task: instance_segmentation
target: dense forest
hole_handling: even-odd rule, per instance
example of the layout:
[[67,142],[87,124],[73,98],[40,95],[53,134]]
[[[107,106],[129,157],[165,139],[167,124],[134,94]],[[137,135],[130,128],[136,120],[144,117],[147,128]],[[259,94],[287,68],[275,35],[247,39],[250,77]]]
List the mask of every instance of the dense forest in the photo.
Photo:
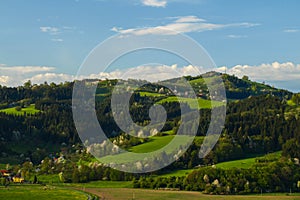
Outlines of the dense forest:
[[[290,188],[297,189],[297,182],[300,178],[300,168],[293,158],[300,158],[300,126],[299,111],[300,95],[259,83],[250,81],[248,77],[239,78],[230,75],[211,72],[199,77],[185,77],[197,92],[198,98],[209,102],[210,95],[203,79],[213,80],[214,76],[221,76],[224,82],[228,101],[225,124],[220,139],[212,151],[204,159],[197,156],[210,122],[211,109],[207,107],[199,109],[201,115],[196,139],[184,154],[173,163],[162,170],[148,174],[131,174],[117,171],[96,162],[83,146],[77,134],[72,115],[72,91],[74,83],[70,82],[58,84],[53,83],[37,85],[28,81],[23,86],[13,87],[0,86],[0,163],[10,163],[16,165],[13,170],[17,173],[22,168],[25,175],[29,175],[36,167],[40,169],[39,173],[58,173],[63,182],[85,182],[93,180],[133,180],[136,188],[177,188],[187,190],[205,191],[206,193],[219,194],[247,193],[265,191],[285,191]],[[174,94],[157,83],[153,84],[147,83],[135,91],[131,98],[129,111],[134,122],[142,126],[149,124],[149,108],[155,103],[160,102],[167,112],[167,120],[160,132],[156,133],[157,136],[175,135],[180,124],[180,107],[178,102],[169,100]],[[98,85],[95,96],[96,102],[96,111],[99,123],[108,137],[123,149],[129,149],[137,145],[149,142],[148,138],[142,139],[126,135],[116,124],[110,106],[110,100],[112,89],[116,84],[118,80],[84,80],[83,85],[96,81]],[[238,169],[230,169],[226,170],[213,167],[217,163],[249,157],[249,155],[262,155],[282,150],[282,159],[263,163],[259,162],[248,170]],[[167,171],[197,168],[203,166],[184,177],[157,178],[153,176]],[[172,83],[179,83],[181,79],[171,79]],[[193,111],[188,102],[182,104]],[[129,86],[135,82],[139,80],[129,80]],[[29,106],[33,106],[32,111],[25,111]]]

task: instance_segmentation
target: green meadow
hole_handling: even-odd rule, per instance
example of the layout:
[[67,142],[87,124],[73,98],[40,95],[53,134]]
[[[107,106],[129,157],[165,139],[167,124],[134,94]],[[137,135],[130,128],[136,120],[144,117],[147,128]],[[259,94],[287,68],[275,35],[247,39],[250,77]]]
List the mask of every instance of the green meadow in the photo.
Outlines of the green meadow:
[[[151,139],[147,142],[139,145],[134,146],[129,149],[130,152],[138,153],[141,155],[137,155],[133,157],[131,154],[126,152],[121,154],[111,155],[101,158],[101,161],[105,163],[112,163],[110,162],[119,163],[125,163],[132,162],[145,159],[143,153],[147,153],[159,150],[163,147],[165,147],[165,151],[166,153],[170,153],[174,150],[174,146],[178,147],[185,142],[189,142],[194,138],[187,136],[182,135],[177,137],[173,135],[167,135],[165,136],[154,136],[149,138]],[[203,137],[195,137],[195,140],[199,142],[203,141]],[[171,141],[173,142],[173,146],[165,146],[171,142]]]
[[185,98],[181,97],[171,96],[172,97],[168,97],[159,101],[158,100],[158,104],[162,104],[166,102],[180,102],[187,103],[190,107],[191,109],[195,109],[202,108],[202,109],[221,106],[225,104],[221,102],[208,100],[200,98],[195,99],[189,98]]
[[20,111],[17,111],[16,107],[9,108],[3,109],[0,110],[0,112],[5,112],[6,114],[17,115],[24,115],[25,113],[28,114],[34,114],[40,112],[40,110],[35,109],[35,105],[33,104],[30,105],[30,106],[23,108],[22,107]]
[[[263,161],[264,160],[266,160],[267,163],[267,160],[271,158],[274,159],[280,159],[281,155],[281,151],[276,152],[272,153],[263,156],[253,157],[244,159],[236,160],[231,161],[223,162],[216,164],[216,167],[219,168],[226,169],[237,168],[246,169],[250,168],[254,165],[257,164],[256,160],[259,159]],[[159,175],[159,176],[163,177],[167,177],[176,176],[174,177],[181,176],[185,176],[192,172],[193,171],[198,169],[182,169],[184,170],[178,170],[172,171]],[[202,139],[200,138],[195,138],[198,139]]]
[[80,200],[84,200],[88,199],[88,195],[86,193],[79,191],[67,188],[65,188],[54,186],[29,185],[13,185],[6,188],[2,186],[0,188],[0,199],[7,200],[19,200],[17,199],[26,200],[42,200],[46,199],[57,200],[68,200],[73,199]]
[[216,164],[216,167],[226,169],[235,168],[239,168],[246,169],[251,167],[255,164],[257,163],[256,160],[257,159],[264,159],[264,158],[268,159],[268,157],[272,157],[274,159],[279,159],[281,156],[281,151],[276,152],[272,153],[271,153],[264,156],[255,157],[243,159],[231,161],[225,162],[223,162]]

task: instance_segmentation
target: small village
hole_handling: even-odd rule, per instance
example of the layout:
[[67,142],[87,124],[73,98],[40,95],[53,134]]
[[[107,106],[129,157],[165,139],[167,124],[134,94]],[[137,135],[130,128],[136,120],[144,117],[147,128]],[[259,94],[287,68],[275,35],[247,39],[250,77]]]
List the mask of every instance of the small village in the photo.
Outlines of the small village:
[[2,180],[6,183],[1,185],[8,185],[10,183],[21,183],[21,184],[25,182],[25,180],[21,175],[21,173],[19,173],[15,174],[11,172],[8,170],[0,170],[1,175],[2,179]]

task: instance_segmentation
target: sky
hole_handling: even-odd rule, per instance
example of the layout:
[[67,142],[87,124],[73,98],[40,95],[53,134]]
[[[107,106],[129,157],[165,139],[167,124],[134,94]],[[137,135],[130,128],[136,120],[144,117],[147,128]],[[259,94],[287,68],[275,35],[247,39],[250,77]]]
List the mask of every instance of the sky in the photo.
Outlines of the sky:
[[[9,0],[0,1],[0,85],[14,86],[19,85],[30,79],[33,83],[53,82],[60,82],[72,80],[89,53],[100,43],[117,34],[148,35],[169,35],[167,31],[160,31],[156,28],[165,28],[173,30],[180,34],[184,34],[196,41],[206,50],[216,65],[216,70],[239,76],[248,75],[251,80],[262,82],[296,92],[300,92],[299,82],[300,78],[300,23],[299,16],[300,2],[296,0],[283,1],[279,0],[242,1],[238,0],[85,0],[55,0],[47,1],[29,0],[25,1]],[[190,67],[187,62],[185,65],[172,56],[164,56],[163,64],[168,68],[178,66],[183,74],[188,73]],[[151,66],[138,67],[138,62],[129,62],[128,60],[123,62],[116,62],[118,70],[124,70],[136,67],[140,70],[151,69]],[[142,56],[138,56],[138,60],[143,65]],[[117,74],[113,71],[109,73]]]

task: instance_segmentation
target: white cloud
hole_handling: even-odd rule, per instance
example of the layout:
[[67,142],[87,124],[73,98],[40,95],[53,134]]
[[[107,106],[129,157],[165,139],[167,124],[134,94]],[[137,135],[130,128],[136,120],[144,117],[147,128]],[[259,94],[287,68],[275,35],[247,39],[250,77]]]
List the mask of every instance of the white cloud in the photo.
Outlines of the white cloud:
[[60,38],[54,38],[50,40],[53,40],[51,41],[58,42],[63,42],[64,40]]
[[49,34],[51,37],[55,37],[56,35],[56,38],[52,38],[51,41],[56,42],[62,42],[65,41],[61,38],[57,38],[60,36],[58,35],[61,35],[66,32],[72,32],[77,29],[76,28],[76,27],[65,26],[59,27],[46,26],[43,26],[39,27],[41,32]]
[[42,66],[9,66],[2,64],[0,64],[0,75],[1,73],[0,80],[0,84],[10,86],[16,86],[21,85],[26,81],[22,81],[26,79],[27,80],[31,79],[31,77],[37,75],[35,74],[48,73],[56,69],[54,67]]
[[7,66],[2,64],[1,66],[0,64],[0,70],[1,74],[11,73],[16,74],[24,74],[29,73],[40,72],[51,71],[55,69],[54,67],[40,66]]
[[[46,81],[49,83],[53,82],[57,83],[74,80],[76,78],[81,79],[92,78],[90,79],[119,78],[126,79],[131,78],[138,79],[142,79],[150,81],[158,81],[178,77],[189,75],[195,76],[200,74],[206,72],[204,68],[190,65],[181,67],[178,67],[177,64],[169,65],[164,65],[152,64],[135,67],[122,70],[117,70],[110,72],[103,72],[99,74],[92,74],[88,76],[75,77],[74,75],[61,73],[52,72],[56,69],[54,67],[40,66],[7,66],[0,63],[0,85],[15,86],[23,85],[27,80],[31,80],[34,83],[42,83]],[[274,63],[262,64],[254,66],[248,65],[237,65],[230,68],[225,66],[217,68],[216,71],[229,73],[241,77],[245,75],[249,76],[251,80],[258,81],[274,82],[279,81],[296,81],[300,80],[300,64],[295,64],[291,62],[280,63],[278,62],[272,62]]]
[[[169,66],[167,65],[150,64],[121,70],[117,70],[110,72],[102,72],[98,74],[91,74],[87,76],[81,76],[77,77],[69,74],[49,72],[55,69],[51,67],[21,67],[23,66],[15,67],[5,67],[5,68],[0,65],[0,71],[2,75],[1,69],[9,68],[10,70],[6,70],[6,74],[0,77],[0,85],[15,86],[23,85],[25,81],[31,80],[32,83],[37,84],[44,83],[45,81],[49,83],[53,82],[58,83],[68,81],[73,81],[75,78],[80,80],[85,79],[103,79],[107,78],[112,79],[125,79],[125,80],[130,78],[135,79],[140,79],[154,82],[183,76],[187,75],[191,75],[195,76],[200,74],[200,71],[203,71],[201,67],[195,67],[191,65],[180,67],[175,64]],[[17,70],[23,70],[23,74],[19,71]]]
[[226,67],[224,66],[217,69],[217,71],[221,72],[225,72],[225,69],[228,74],[233,74],[241,78],[241,77],[245,75],[249,76],[252,80],[259,81],[283,81],[300,80],[300,64],[295,64],[291,62],[280,63],[278,62],[274,62],[270,64],[263,64],[255,66],[247,65],[237,65],[231,68]]
[[147,6],[156,7],[166,7],[167,3],[167,1],[165,0],[143,0],[141,1],[143,5]]
[[249,36],[245,35],[236,35],[230,34],[232,35],[229,35],[226,37],[234,39],[246,38]]
[[180,17],[174,17],[176,20],[172,22],[165,25],[157,26],[153,27],[135,28],[125,29],[114,27],[110,30],[123,34],[144,35],[150,34],[165,35],[171,35],[181,33],[196,32],[200,32],[225,28],[232,27],[247,27],[245,28],[256,26],[260,24],[248,23],[249,22],[241,23],[223,24],[211,23],[207,22],[203,19],[199,18],[195,16],[182,16]]
[[297,29],[287,29],[283,31],[286,33],[295,33],[300,31]]
[[206,20],[199,18],[196,16],[183,16],[181,17],[175,17],[178,19],[174,22],[180,23],[195,22],[202,22],[206,21]]
[[7,84],[9,81],[9,76],[0,76],[0,85],[7,85]]
[[201,71],[203,71],[202,67],[197,67],[190,65],[182,67],[178,67],[177,64],[170,65],[154,65],[148,64],[150,65],[144,65],[136,67],[125,69],[127,70],[118,70],[110,72],[103,72],[99,74],[93,74],[87,77],[79,77],[79,79],[86,78],[95,78],[102,79],[106,78],[111,79],[115,79],[117,78],[126,80],[127,79],[139,79],[146,80],[152,82],[160,81],[173,78],[190,75],[194,76],[199,75]]
[[[33,83],[38,83],[36,84],[44,83],[46,80],[49,83],[53,82],[58,83],[68,81],[73,81],[75,77],[72,75],[65,74],[61,73],[46,73],[44,74],[39,74],[35,75],[32,77],[30,77],[30,79],[32,82]],[[24,82],[29,79],[24,79],[23,82]]]
[[61,33],[59,28],[55,27],[45,26],[41,27],[40,28],[41,32],[49,33],[51,35],[57,35]]

